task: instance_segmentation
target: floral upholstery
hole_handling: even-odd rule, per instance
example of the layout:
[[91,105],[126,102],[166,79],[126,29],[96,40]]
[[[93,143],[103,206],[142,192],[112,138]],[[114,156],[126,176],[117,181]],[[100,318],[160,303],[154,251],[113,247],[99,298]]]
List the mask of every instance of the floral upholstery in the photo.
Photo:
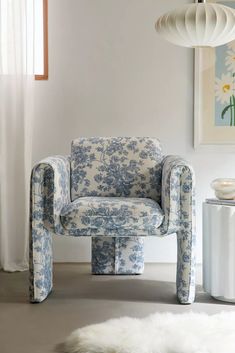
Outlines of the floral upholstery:
[[56,156],[45,159],[39,163],[33,168],[31,180],[30,258],[30,302],[40,302],[44,300],[52,289],[52,235],[83,236],[93,236],[92,245],[92,269],[94,273],[140,273],[143,266],[143,236],[165,236],[176,232],[178,253],[177,266],[177,293],[180,303],[190,303],[194,301],[195,291],[195,184],[193,168],[184,160],[176,156],[162,156],[159,140],[147,138],[83,138],[73,141],[71,157]]
[[164,217],[163,213],[159,205],[154,200],[146,198],[134,198],[112,197],[80,197],[71,203],[63,207],[61,214],[61,223],[66,230],[71,232],[72,235],[99,235],[101,236],[114,234],[117,236],[142,235],[149,235],[160,226]]
[[60,221],[60,215],[62,207],[70,202],[70,162],[69,158],[58,156],[54,156],[46,159],[42,161],[33,168],[31,179],[31,193],[30,238],[30,297],[31,301],[39,302],[45,299],[52,288],[52,234],[58,232],[63,232]]
[[144,270],[144,238],[140,237],[133,236],[131,237],[92,237],[92,273],[95,274],[142,274]]
[[134,197],[151,198],[160,203],[161,187],[162,157],[162,150],[158,139],[148,138],[124,137],[100,138],[92,137],[90,138],[81,138],[77,139],[72,142],[71,160],[71,192],[72,200],[84,196]]
[[193,303],[195,296],[195,278],[196,256],[195,257],[196,245],[195,204],[195,177],[194,172],[190,164],[179,156],[168,156],[164,158],[163,164],[162,187],[162,209],[165,215],[163,224],[160,228],[163,235],[173,233],[177,233],[177,290],[178,298],[181,303]]

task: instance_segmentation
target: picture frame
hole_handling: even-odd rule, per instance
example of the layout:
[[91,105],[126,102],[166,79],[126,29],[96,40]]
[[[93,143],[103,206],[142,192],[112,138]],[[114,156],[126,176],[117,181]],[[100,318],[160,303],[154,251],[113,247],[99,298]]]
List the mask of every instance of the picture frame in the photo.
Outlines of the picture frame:
[[[225,94],[221,96],[218,91],[223,77],[231,74],[234,78],[234,84],[233,89],[234,93],[231,97],[235,96],[235,59],[234,62],[234,71],[225,72],[229,66],[225,54],[230,51],[228,44],[217,48],[195,48],[194,67],[194,148],[216,146],[222,151],[223,150],[235,151],[235,98],[232,106],[226,87]],[[227,1],[216,1],[222,4],[227,5],[233,4],[234,9],[235,7],[235,0],[231,0]],[[235,43],[234,45],[234,59],[235,57]],[[226,62],[221,63],[224,59]],[[219,72],[220,77],[217,77]]]

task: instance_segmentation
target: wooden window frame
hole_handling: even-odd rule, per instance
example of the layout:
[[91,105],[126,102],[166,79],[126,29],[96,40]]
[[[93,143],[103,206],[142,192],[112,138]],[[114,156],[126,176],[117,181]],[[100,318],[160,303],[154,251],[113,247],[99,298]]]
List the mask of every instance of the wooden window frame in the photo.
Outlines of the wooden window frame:
[[35,75],[35,80],[48,80],[48,0],[43,0],[43,40],[44,56],[43,61],[44,59],[44,71],[42,75]]

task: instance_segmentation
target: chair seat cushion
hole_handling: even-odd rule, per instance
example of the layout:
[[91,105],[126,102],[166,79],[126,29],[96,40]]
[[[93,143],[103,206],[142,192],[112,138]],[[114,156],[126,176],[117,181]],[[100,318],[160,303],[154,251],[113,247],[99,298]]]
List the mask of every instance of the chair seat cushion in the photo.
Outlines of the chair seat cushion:
[[164,216],[160,207],[156,201],[148,198],[133,198],[111,197],[80,197],[71,203],[63,207],[61,214],[61,222],[63,227],[68,231],[74,231],[78,235],[108,235],[110,234],[119,236],[138,235],[147,235],[152,234],[154,230],[158,228],[162,223]]

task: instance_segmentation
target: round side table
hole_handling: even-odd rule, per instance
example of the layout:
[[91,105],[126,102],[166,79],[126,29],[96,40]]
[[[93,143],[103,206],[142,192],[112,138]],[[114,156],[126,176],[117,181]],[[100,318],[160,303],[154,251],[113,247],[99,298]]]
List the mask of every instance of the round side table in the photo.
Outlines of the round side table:
[[203,284],[204,290],[217,299],[224,301],[235,302],[235,206],[231,205],[222,205],[214,203],[205,202],[203,205]]

